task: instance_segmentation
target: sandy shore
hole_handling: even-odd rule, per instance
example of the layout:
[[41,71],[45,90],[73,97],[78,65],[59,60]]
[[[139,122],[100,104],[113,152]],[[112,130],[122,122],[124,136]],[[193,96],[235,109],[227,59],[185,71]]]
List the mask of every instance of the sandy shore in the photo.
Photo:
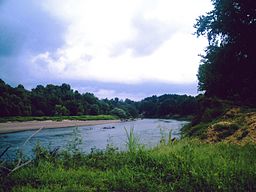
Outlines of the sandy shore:
[[30,130],[34,130],[42,128],[57,128],[68,127],[81,126],[98,125],[102,124],[115,123],[120,122],[120,120],[96,120],[80,121],[68,120],[58,121],[54,121],[48,120],[50,121],[37,121],[17,122],[12,122],[0,123],[0,134],[5,133],[17,132],[22,131]]

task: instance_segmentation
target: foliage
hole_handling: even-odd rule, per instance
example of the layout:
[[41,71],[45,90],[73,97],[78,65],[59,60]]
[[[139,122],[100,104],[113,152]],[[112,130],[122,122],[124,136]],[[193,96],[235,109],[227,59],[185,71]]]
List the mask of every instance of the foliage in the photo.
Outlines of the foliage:
[[[135,118],[139,117],[142,113],[142,117],[161,117],[184,116],[196,114],[197,108],[197,101],[195,97],[183,95],[170,95],[154,96],[146,98],[140,102],[136,102],[129,99],[121,100],[117,98],[111,99],[104,99],[100,100],[91,93],[85,93],[81,94],[77,91],[71,89],[70,85],[64,83],[60,86],[50,84],[45,86],[39,85],[30,91],[26,90],[22,85],[19,85],[15,88],[13,88],[0,79],[0,117],[27,116],[29,120],[31,116],[37,117],[50,116],[58,116],[57,119],[62,119],[59,117],[65,117],[67,115],[73,116],[96,115],[104,114],[105,115],[114,115],[122,119]],[[15,118],[18,119],[27,119],[25,118]]]
[[59,105],[55,105],[55,115],[59,116],[57,115],[62,116],[69,115],[69,111],[65,106]]
[[140,102],[140,106],[139,109],[140,113],[144,115],[144,117],[158,117],[171,118],[177,116],[184,116],[195,115],[198,111],[199,106],[198,103],[197,99],[195,97],[184,95],[166,94],[158,97],[156,96],[148,97],[144,99]]
[[212,0],[214,9],[206,14],[199,17],[195,26],[197,36],[207,35],[209,45],[206,49],[205,54],[202,58],[198,73],[199,86],[199,90],[206,91],[206,95],[211,96],[216,96],[225,99],[230,99],[242,103],[252,105],[256,105],[256,75],[256,68],[255,66],[256,56],[255,52],[256,48],[256,18],[255,13],[256,5],[254,0]]
[[112,114],[111,112],[116,108],[123,110],[126,114],[124,118],[137,117],[138,115],[137,103],[128,99],[124,101],[117,98],[109,100],[107,99],[100,100],[91,93],[85,93],[81,94],[77,91],[71,89],[70,85],[64,83],[60,86],[50,84],[45,86],[39,85],[35,88],[30,91],[26,90],[21,84],[14,88],[5,83],[4,81],[0,80],[0,109],[1,107],[0,115],[1,117],[20,116],[64,116],[69,115],[73,116],[88,115],[98,115],[103,114],[108,115]]
[[117,108],[115,108],[109,112],[111,113],[111,114],[116,116],[122,119],[128,118],[127,117],[127,116],[126,112],[122,109],[115,107]]
[[255,145],[247,145],[243,146],[219,143],[214,145],[201,143],[196,140],[183,140],[167,145],[161,145],[155,149],[149,150],[144,149],[139,151],[135,154],[128,152],[119,152],[114,150],[100,151],[94,151],[89,154],[73,155],[69,155],[69,158],[65,158],[61,153],[53,159],[49,158],[40,158],[29,166],[21,168],[8,177],[0,177],[0,190],[3,191],[135,191],[163,191],[161,192],[170,191],[256,191],[256,170],[255,157],[256,149]]
[[199,95],[197,96],[198,106],[198,111],[197,113],[192,120],[191,124],[193,125],[191,126],[201,123],[208,123],[224,115],[226,111],[227,110],[233,106],[235,106],[235,104],[233,102],[225,100],[222,100],[215,97],[208,97],[204,95]]

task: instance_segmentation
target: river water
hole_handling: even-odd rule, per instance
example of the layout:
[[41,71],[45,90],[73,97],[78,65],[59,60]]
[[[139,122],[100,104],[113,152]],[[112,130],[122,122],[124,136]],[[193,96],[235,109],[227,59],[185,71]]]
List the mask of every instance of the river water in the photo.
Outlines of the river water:
[[183,121],[160,119],[141,119],[139,120],[109,124],[90,126],[73,127],[65,128],[43,129],[35,135],[24,144],[24,142],[36,131],[26,131],[14,133],[0,134],[0,153],[10,145],[9,149],[1,159],[7,159],[11,160],[15,158],[18,150],[21,149],[23,154],[24,154],[28,157],[32,157],[32,151],[36,143],[39,143],[46,148],[53,149],[57,147],[64,150],[75,138],[80,138],[81,142],[79,147],[83,152],[88,153],[93,149],[104,150],[108,144],[118,148],[120,150],[126,150],[126,145],[127,137],[125,129],[129,132],[133,128],[135,136],[139,139],[139,143],[149,148],[158,145],[162,137],[168,138],[170,130],[172,134],[172,138],[180,138],[180,129],[189,122]]

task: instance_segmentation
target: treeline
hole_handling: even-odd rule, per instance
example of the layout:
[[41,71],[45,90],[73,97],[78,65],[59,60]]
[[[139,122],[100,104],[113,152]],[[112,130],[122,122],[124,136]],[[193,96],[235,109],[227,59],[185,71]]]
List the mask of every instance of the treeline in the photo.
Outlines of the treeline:
[[120,100],[117,98],[109,100],[107,99],[100,100],[91,93],[86,93],[80,94],[78,91],[74,91],[68,84],[63,84],[60,86],[50,84],[45,86],[39,85],[35,88],[30,91],[26,90],[21,84],[14,88],[5,83],[4,81],[0,80],[0,109],[1,107],[0,115],[3,116],[55,116],[69,115],[73,116],[78,115],[88,115],[111,114],[115,115],[121,118],[137,117],[138,113],[136,107],[136,102],[127,99],[124,101]]
[[141,114],[146,117],[163,117],[168,118],[177,117],[181,117],[198,114],[197,113],[199,108],[199,106],[197,98],[191,96],[183,95],[178,95],[166,94],[158,97],[156,96],[148,97],[144,99],[140,102],[140,114]]
[[101,114],[118,116],[120,118],[155,117],[166,117],[194,115],[197,111],[198,105],[197,100],[195,97],[183,95],[170,95],[154,96],[146,98],[139,102],[136,102],[129,99],[121,100],[117,98],[113,99],[99,99],[91,93],[80,93],[71,89],[70,85],[66,84],[65,83],[59,86],[50,84],[45,86],[39,85],[30,91],[25,89],[23,85],[19,85],[13,88],[0,79],[0,116],[4,117],[13,116],[60,116],[69,115],[73,116],[78,115],[97,115]]

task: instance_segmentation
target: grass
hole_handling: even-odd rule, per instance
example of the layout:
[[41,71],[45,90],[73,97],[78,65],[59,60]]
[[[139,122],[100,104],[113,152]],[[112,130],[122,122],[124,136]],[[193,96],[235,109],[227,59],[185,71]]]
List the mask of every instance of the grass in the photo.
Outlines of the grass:
[[140,150],[141,147],[139,143],[139,137],[135,135],[134,131],[134,127],[132,127],[128,132],[128,130],[126,127],[125,130],[127,139],[126,144],[128,152],[132,153],[136,153],[136,151]]
[[119,119],[115,116],[109,115],[82,115],[80,116],[39,116],[41,117],[33,116],[24,116],[6,117],[0,117],[0,123],[11,121],[16,121],[20,122],[27,121],[34,121],[32,120],[40,121],[51,120],[55,121],[70,120],[80,120],[84,121],[89,120],[112,120]]
[[118,151],[113,148],[108,148],[104,151],[93,150],[90,154],[72,153],[64,151],[54,155],[40,147],[36,149],[37,155],[33,163],[28,166],[19,169],[8,177],[2,175],[0,179],[0,191],[89,191],[153,191],[178,191],[256,191],[256,155],[256,146],[248,144],[243,146],[223,143],[211,144],[202,143],[198,140],[183,139],[179,141],[159,146],[153,149],[139,148],[134,154],[135,137],[131,136],[133,130],[130,130],[130,134],[127,130],[128,141],[127,145],[129,146],[129,141],[132,150],[125,152]]

